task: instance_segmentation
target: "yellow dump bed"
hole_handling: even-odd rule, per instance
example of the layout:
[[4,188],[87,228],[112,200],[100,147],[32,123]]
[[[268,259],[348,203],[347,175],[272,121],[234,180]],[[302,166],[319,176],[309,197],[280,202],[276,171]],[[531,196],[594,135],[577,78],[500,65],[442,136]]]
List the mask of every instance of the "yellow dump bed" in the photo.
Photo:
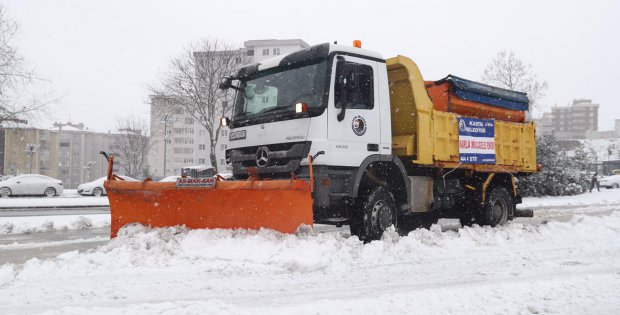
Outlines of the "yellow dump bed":
[[458,142],[459,138],[457,114],[433,110],[433,104],[427,93],[422,76],[416,64],[410,58],[399,56],[387,60],[387,64],[391,106],[393,153],[414,164],[421,166],[448,168],[465,168],[483,172],[531,173],[537,171],[536,164],[535,128],[534,123],[515,123],[500,121],[495,121],[495,134],[496,164],[459,164],[459,149]]

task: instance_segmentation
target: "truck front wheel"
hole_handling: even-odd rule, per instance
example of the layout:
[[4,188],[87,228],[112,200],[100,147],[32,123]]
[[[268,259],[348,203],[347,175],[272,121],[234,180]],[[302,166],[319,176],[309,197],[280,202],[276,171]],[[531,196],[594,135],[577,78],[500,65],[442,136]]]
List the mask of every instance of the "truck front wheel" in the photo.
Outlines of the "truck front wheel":
[[513,202],[511,196],[504,187],[494,187],[491,191],[484,205],[482,216],[484,225],[489,225],[493,227],[501,225],[505,223],[512,212]]
[[397,220],[395,202],[390,192],[385,187],[379,186],[372,189],[368,195],[361,198],[359,205],[353,212],[350,219],[350,227],[352,235],[355,235],[365,242],[369,242],[380,238],[385,230],[392,225],[397,226]]

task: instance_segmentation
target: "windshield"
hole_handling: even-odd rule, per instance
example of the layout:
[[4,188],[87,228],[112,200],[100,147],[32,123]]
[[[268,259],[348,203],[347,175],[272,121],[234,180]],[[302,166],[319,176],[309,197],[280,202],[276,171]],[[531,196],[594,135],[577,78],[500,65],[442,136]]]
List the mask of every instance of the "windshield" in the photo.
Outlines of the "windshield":
[[307,64],[300,67],[286,69],[276,68],[263,71],[247,78],[242,79],[240,83],[240,89],[237,94],[234,117],[240,119],[262,116],[263,114],[284,111],[294,111],[294,105],[301,102],[307,103],[309,110],[319,108],[323,105],[325,85],[326,61],[322,60],[312,64]]

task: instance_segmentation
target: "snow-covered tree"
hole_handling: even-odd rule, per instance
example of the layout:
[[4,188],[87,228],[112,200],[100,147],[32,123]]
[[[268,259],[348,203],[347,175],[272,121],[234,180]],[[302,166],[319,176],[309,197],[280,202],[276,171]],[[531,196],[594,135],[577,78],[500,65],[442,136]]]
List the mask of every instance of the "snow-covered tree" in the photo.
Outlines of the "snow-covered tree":
[[585,149],[581,146],[576,149],[574,156],[569,156],[566,151],[561,148],[555,138],[552,134],[545,134],[537,138],[537,162],[543,165],[543,169],[536,174],[520,178],[519,183],[519,187],[523,196],[550,196],[573,195],[585,192],[589,181],[587,177],[587,170],[589,157]]

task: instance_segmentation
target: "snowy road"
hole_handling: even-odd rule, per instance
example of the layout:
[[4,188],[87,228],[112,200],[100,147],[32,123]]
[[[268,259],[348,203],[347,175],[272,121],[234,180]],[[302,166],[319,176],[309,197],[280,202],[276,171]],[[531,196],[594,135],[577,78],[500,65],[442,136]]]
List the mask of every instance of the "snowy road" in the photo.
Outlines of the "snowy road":
[[[146,230],[136,227],[125,230],[125,234],[109,242],[91,235],[83,239],[93,241],[91,249],[81,253],[73,251],[48,260],[31,259],[25,263],[5,264],[0,267],[0,314],[40,313],[53,314],[74,314],[159,313],[168,314],[241,313],[245,314],[268,313],[376,313],[399,312],[435,313],[578,314],[620,314],[620,204],[615,200],[591,205],[586,202],[540,205],[535,218],[519,220],[502,228],[459,228],[450,222],[442,229],[418,230],[403,238],[387,233],[383,240],[364,245],[354,237],[348,237],[347,229],[329,229],[310,235],[285,235],[269,232],[185,230],[175,229]],[[56,241],[78,241],[88,230],[71,234],[72,239]],[[14,246],[38,241],[29,239]],[[609,192],[610,198],[620,199]]]

